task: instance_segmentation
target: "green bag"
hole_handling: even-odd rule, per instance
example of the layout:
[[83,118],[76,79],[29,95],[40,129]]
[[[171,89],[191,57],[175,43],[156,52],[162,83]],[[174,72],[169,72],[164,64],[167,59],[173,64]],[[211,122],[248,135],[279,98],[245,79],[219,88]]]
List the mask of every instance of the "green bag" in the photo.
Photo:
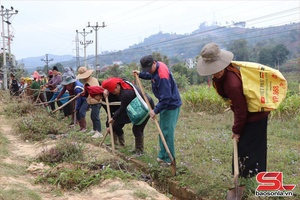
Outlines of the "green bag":
[[149,115],[150,110],[149,109],[146,102],[144,100],[136,89],[130,82],[126,81],[126,83],[130,84],[133,88],[135,92],[136,96],[129,104],[126,109],[127,113],[128,116],[133,125],[139,125],[145,121],[145,120]]

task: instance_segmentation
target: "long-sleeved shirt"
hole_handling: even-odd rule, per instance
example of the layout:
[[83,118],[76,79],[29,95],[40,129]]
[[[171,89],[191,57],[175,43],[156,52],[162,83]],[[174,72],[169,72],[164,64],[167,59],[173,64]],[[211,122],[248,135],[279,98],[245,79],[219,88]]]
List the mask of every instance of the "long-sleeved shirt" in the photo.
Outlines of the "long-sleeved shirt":
[[145,79],[151,80],[152,84],[152,90],[155,96],[159,101],[155,106],[154,110],[155,114],[159,114],[163,109],[170,110],[180,107],[182,103],[179,91],[176,83],[171,72],[167,66],[162,62],[157,61],[156,64],[156,68],[155,73],[151,74],[147,72],[140,72],[139,75],[140,78]]
[[[127,114],[126,109],[129,104],[136,96],[135,92],[134,90],[126,89],[121,88],[119,96],[118,96],[121,102],[121,103],[120,107],[116,110],[112,118],[115,120],[120,120],[125,123],[129,123],[130,121],[130,120]],[[154,105],[152,98],[149,96],[147,96],[151,106],[153,107]],[[135,86],[135,87],[141,96],[142,94],[139,88]],[[124,119],[124,113],[126,113],[126,119]]]
[[225,68],[223,76],[219,78],[218,79],[214,77],[213,80],[217,91],[219,95],[223,97],[231,100],[231,110],[233,111],[234,115],[234,123],[232,127],[232,132],[236,134],[242,134],[243,131],[246,123],[249,122],[253,122],[261,120],[269,114],[269,112],[248,112],[248,110],[246,98],[243,93],[243,88],[241,79],[233,72],[229,71]]
[[62,81],[62,79],[61,75],[58,74],[54,76],[53,77],[49,82],[44,85],[49,86],[53,87],[51,88],[53,89],[57,87],[57,85],[60,85]]
[[[77,96],[75,95],[82,93],[84,91],[84,87],[82,83],[80,81],[76,80],[73,85],[72,89],[68,90],[69,91],[69,95],[73,95]],[[77,97],[76,102],[75,110],[78,111],[83,103],[85,100],[86,102],[86,97],[79,95],[79,97]],[[65,85],[60,92],[57,97],[57,99],[60,99],[64,93],[65,93],[67,89],[66,90],[66,85]]]

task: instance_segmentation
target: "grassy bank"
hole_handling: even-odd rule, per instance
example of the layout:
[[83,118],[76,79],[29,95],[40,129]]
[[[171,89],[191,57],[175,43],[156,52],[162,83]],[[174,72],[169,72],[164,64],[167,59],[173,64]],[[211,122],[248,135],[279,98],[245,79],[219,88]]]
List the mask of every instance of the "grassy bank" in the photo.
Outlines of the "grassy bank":
[[[187,101],[187,93],[182,94],[183,100],[183,104],[176,130],[175,141],[177,169],[177,176],[171,178],[167,170],[160,169],[158,165],[155,161],[158,153],[158,132],[154,123],[150,119],[145,130],[145,155],[137,159],[148,164],[150,171],[150,176],[154,176],[155,172],[159,172],[158,177],[154,177],[159,184],[162,191],[168,192],[166,178],[170,178],[179,182],[181,186],[194,190],[201,198],[208,199],[225,199],[229,187],[230,189],[233,185],[233,179],[231,173],[231,158],[233,149],[231,138],[231,130],[233,115],[231,111],[226,111],[226,106],[213,91],[206,88],[199,88],[193,89],[187,91],[194,96]],[[282,105],[283,109],[272,113],[270,116],[268,128],[268,160],[267,167],[268,171],[278,171],[283,172],[284,184],[296,184],[297,186],[293,193],[299,195],[288,199],[294,200],[299,199],[300,155],[299,143],[300,139],[299,126],[300,122],[299,109],[299,96],[293,93],[292,98]],[[61,127],[67,127],[69,120],[61,120],[61,116],[59,113],[50,116],[44,108],[34,108],[30,107],[30,111],[26,110],[26,106],[21,106],[24,102],[18,103],[11,101],[7,103],[5,113],[9,113],[10,117],[20,120],[20,125],[15,128],[29,140],[39,140],[45,138],[50,134],[62,134],[69,130]],[[130,155],[129,151],[134,147],[134,138],[131,129],[132,125],[129,124],[124,127],[125,132],[126,148],[117,150],[125,154]],[[246,190],[243,195],[247,199],[259,199],[254,193],[258,184],[255,179],[245,180],[241,179],[240,182],[246,184]],[[99,145],[102,139],[92,139],[84,135],[80,135],[68,134],[79,143]],[[101,109],[101,120],[103,130],[106,117],[105,111]],[[43,124],[43,131],[40,131],[39,138],[33,137],[37,130],[41,129],[40,124]],[[87,114],[88,127],[91,128],[90,114],[89,110]],[[22,116],[18,113],[21,109],[24,114]],[[110,142],[108,137],[106,143]]]

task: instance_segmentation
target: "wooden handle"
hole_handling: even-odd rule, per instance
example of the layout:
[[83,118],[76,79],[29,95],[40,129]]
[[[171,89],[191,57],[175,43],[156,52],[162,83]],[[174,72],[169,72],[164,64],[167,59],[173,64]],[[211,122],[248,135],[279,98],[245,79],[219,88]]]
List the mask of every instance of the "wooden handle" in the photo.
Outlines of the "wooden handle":
[[78,98],[81,94],[80,92],[79,94],[78,94],[67,102],[53,111],[51,112],[54,113],[59,110],[61,109],[71,102]]
[[236,138],[233,138],[234,154],[234,177],[238,177],[239,173],[238,160],[238,151]]
[[[158,123],[157,119],[155,118],[153,119],[156,125],[159,132],[160,137],[165,148],[167,153],[168,153],[169,157],[172,162],[174,161],[174,159],[169,149],[163,134]],[[134,73],[135,76],[139,87],[146,102],[150,110],[151,110],[151,106],[149,101],[145,93],[142,85],[138,76],[138,74]]]
[[[110,134],[111,138],[112,150],[113,154],[115,152],[114,139],[114,137],[112,125],[113,124],[109,123]],[[109,120],[108,118],[109,122],[111,119],[110,104],[109,106],[108,96],[106,97],[105,98],[107,106],[107,110],[108,116]]]

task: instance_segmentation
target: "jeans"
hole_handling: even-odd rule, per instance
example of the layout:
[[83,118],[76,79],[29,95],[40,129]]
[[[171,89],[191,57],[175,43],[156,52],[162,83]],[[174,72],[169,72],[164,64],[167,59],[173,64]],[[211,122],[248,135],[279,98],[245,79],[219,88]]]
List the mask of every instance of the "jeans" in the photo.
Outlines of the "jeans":
[[101,130],[101,125],[100,116],[99,118],[101,105],[100,103],[98,104],[93,104],[89,105],[91,106],[91,115],[90,115],[92,122],[93,126],[93,130],[96,131],[101,132],[102,128]]

